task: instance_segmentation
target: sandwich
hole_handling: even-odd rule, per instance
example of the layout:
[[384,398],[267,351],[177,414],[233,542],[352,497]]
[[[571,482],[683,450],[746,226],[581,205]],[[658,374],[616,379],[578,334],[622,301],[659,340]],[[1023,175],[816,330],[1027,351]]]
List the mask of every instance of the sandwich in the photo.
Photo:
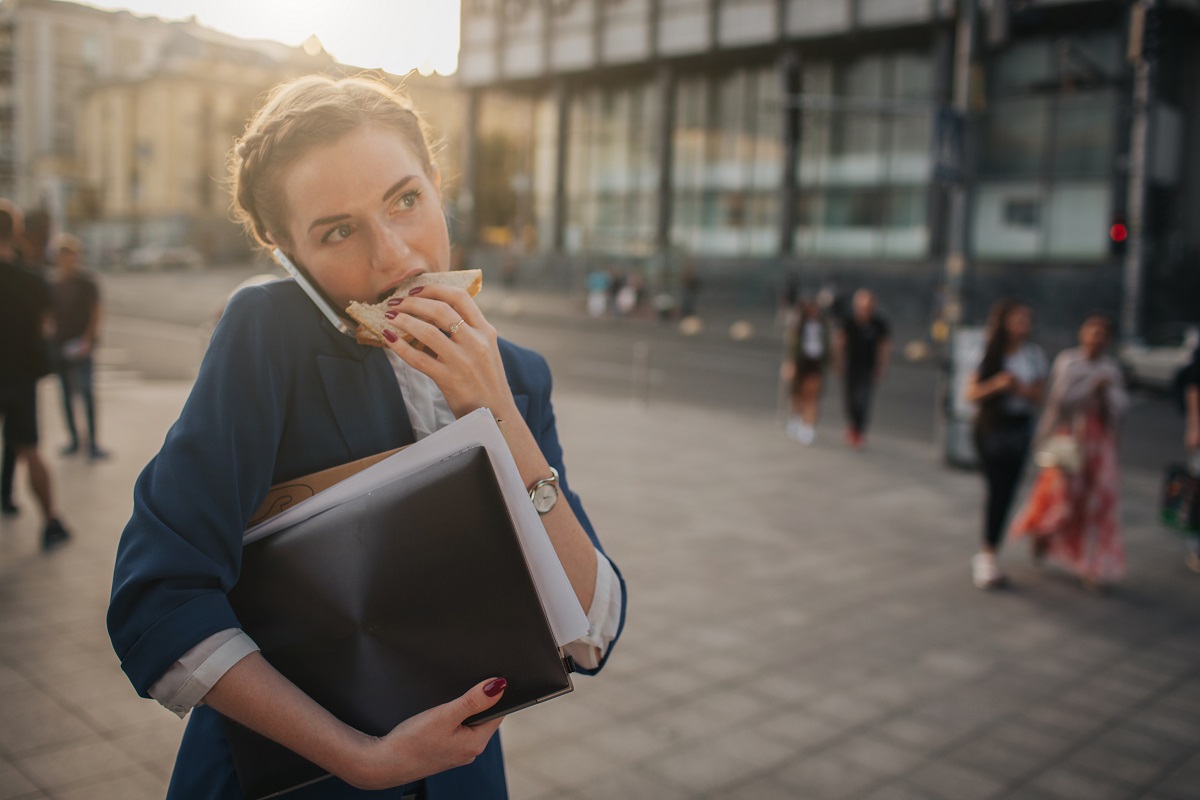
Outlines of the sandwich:
[[[356,336],[358,343],[383,347],[388,346],[381,333],[389,326],[385,313],[391,309],[387,302],[392,299],[405,297],[415,288],[430,285],[441,285],[465,289],[473,298],[480,291],[482,284],[482,272],[478,270],[462,270],[459,271],[423,273],[408,279],[397,285],[387,298],[375,304],[366,304],[354,301],[346,309],[346,313],[361,325]],[[419,343],[409,335],[403,337],[408,343],[420,347]]]

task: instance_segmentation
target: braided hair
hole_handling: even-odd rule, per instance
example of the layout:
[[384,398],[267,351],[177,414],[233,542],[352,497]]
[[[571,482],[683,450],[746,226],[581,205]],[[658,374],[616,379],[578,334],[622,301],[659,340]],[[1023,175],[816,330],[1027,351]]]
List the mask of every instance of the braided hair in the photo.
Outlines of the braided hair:
[[435,174],[434,151],[428,129],[408,98],[388,83],[367,77],[333,78],[323,75],[310,75],[276,86],[250,121],[228,156],[228,175],[233,215],[253,241],[266,249],[287,244],[286,205],[280,186],[281,174],[309,149],[331,143],[364,124],[375,124],[394,131],[410,146],[428,176]]

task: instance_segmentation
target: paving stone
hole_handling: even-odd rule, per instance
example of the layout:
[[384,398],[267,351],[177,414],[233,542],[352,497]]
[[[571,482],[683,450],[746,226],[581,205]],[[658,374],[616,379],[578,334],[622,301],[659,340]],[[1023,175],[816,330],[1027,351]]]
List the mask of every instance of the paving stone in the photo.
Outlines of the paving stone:
[[947,761],[942,761],[925,766],[905,777],[907,782],[943,800],[983,800],[996,797],[1006,788],[1007,783],[981,771],[953,764]]
[[837,800],[841,798],[856,797],[877,780],[874,774],[846,761],[820,755],[805,758],[776,772],[773,778],[795,792],[795,796],[807,800]]
[[52,791],[62,789],[86,780],[101,781],[140,769],[133,759],[111,743],[103,740],[88,739],[70,744],[42,750],[35,754],[19,757],[16,761],[17,768],[40,787]]
[[11,800],[38,792],[38,787],[4,758],[0,758],[0,800]]
[[1094,776],[1086,775],[1066,767],[1056,765],[1030,781],[1030,786],[1060,800],[1076,800],[1081,797],[1090,800],[1121,800],[1138,796],[1123,785],[1109,782]]

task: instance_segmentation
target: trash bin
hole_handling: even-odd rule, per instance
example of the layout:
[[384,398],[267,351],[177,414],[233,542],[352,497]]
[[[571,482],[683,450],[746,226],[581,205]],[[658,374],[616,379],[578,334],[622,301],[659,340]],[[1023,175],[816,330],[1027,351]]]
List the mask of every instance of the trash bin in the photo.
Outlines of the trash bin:
[[946,464],[971,470],[979,464],[973,440],[972,432],[976,406],[965,398],[967,383],[971,374],[977,369],[985,346],[985,329],[981,327],[957,327],[950,338],[948,356],[943,365],[941,400],[943,424],[938,428],[941,434],[943,457]]

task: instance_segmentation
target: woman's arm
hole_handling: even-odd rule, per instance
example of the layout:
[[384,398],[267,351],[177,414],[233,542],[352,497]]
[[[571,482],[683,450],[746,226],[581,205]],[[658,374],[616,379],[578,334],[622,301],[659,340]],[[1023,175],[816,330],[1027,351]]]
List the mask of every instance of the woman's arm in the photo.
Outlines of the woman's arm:
[[383,737],[369,737],[337,719],[274,669],[259,653],[253,653],[232,666],[205,696],[205,703],[220,713],[281,744],[352,785],[364,789],[383,789],[403,785],[442,771],[470,763],[481,753],[502,721],[498,719],[468,728],[462,721],[493,706],[503,694],[504,683],[494,679],[480,683],[459,698],[408,719]]
[[987,379],[980,381],[976,370],[969,376],[966,389],[966,398],[968,402],[977,403],[991,396],[1012,390],[1017,384],[1011,373],[1004,371],[999,372]]
[[[412,336],[431,352],[422,351],[408,344],[402,336],[386,336],[393,351],[409,364],[432,378],[441,390],[456,418],[482,407],[487,407],[504,423],[500,425],[526,487],[551,476],[550,463],[520,414],[508,383],[499,350],[497,333],[465,290],[431,284],[412,294],[394,307],[396,313],[391,323],[396,330]],[[595,588],[596,554],[594,546],[568,502],[560,502],[541,519],[583,609],[590,608]],[[463,323],[451,337],[445,333],[461,319]]]

